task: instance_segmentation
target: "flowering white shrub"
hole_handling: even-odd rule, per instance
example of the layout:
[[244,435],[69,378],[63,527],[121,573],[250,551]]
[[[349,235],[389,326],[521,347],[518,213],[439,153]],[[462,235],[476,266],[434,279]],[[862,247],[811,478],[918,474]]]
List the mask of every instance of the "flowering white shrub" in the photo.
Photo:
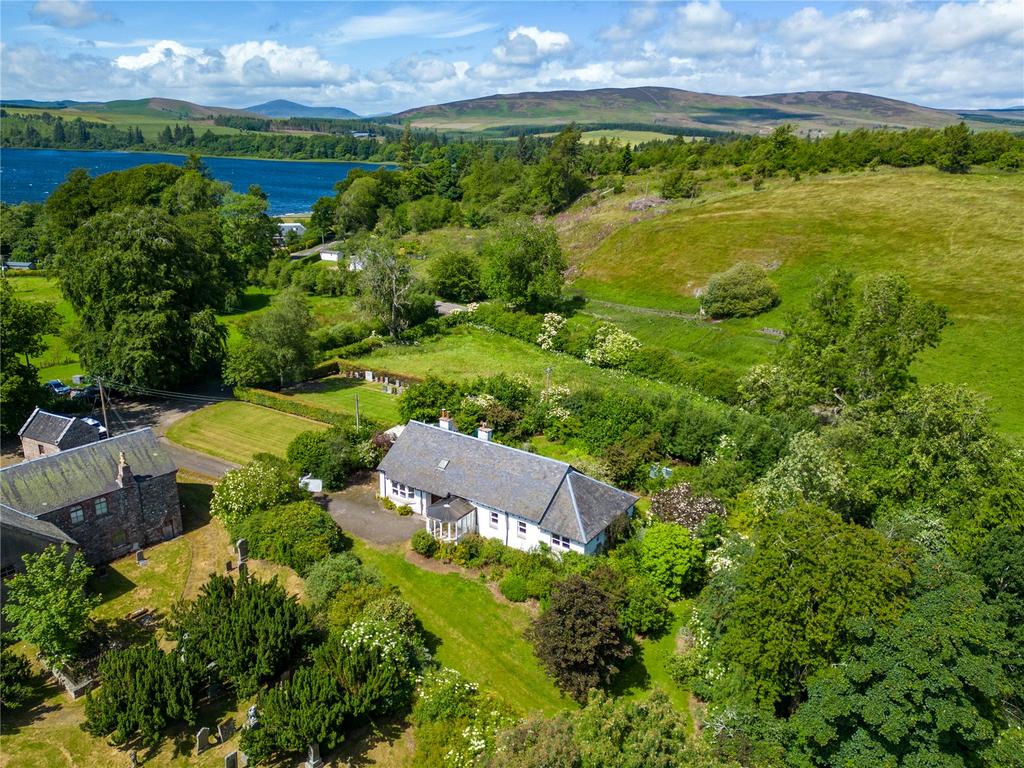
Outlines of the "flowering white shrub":
[[545,404],[560,405],[572,394],[568,387],[557,385],[553,385],[543,390],[540,394],[540,401]]
[[605,324],[600,327],[596,333],[593,346],[585,352],[584,359],[588,364],[603,367],[616,368],[627,364],[639,350],[641,346],[640,342],[633,336],[611,324]]
[[792,437],[788,451],[753,488],[754,507],[759,514],[765,515],[794,507],[802,501],[822,503],[834,508],[846,498],[848,490],[845,462],[837,450],[828,444],[819,436],[810,432],[801,432]]
[[542,349],[549,350],[553,348],[555,338],[565,325],[567,319],[556,313],[546,313],[543,320],[541,333],[538,336],[536,342]]
[[211,513],[220,519],[230,528],[255,513],[284,503],[302,498],[305,494],[298,488],[297,479],[284,469],[259,461],[254,461],[235,470],[229,471],[215,486],[210,508]]

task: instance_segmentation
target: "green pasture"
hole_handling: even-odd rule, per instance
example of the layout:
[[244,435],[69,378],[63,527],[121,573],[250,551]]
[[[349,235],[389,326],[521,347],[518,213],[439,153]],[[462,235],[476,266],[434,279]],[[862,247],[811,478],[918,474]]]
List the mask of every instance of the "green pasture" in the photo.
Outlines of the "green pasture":
[[[581,274],[573,286],[593,300],[586,310],[613,320],[646,342],[697,355],[740,369],[768,358],[776,341],[759,330],[784,327],[787,313],[805,307],[818,276],[832,266],[844,266],[861,275],[885,272],[902,272],[916,291],[949,307],[952,323],[938,348],[926,351],[914,371],[921,381],[963,383],[990,397],[1000,427],[1011,434],[1024,435],[1024,410],[1019,394],[1019,372],[1024,366],[1024,290],[1020,290],[1024,254],[1024,175],[980,172],[958,177],[918,168],[769,182],[764,190],[714,188],[707,204],[679,202],[640,216],[627,210],[622,195],[560,220],[561,236]],[[695,314],[699,303],[694,293],[713,275],[740,261],[752,261],[769,267],[783,297],[780,306],[765,315],[713,324],[637,311],[636,307]]]
[[101,111],[81,108],[45,109],[22,107],[4,107],[11,116],[36,115],[46,112],[61,117],[67,122],[80,118],[87,123],[97,123],[111,125],[121,128],[138,127],[147,141],[155,141],[164,127],[191,125],[197,137],[209,130],[215,134],[233,134],[241,132],[234,128],[215,125],[212,119],[206,120],[187,119],[173,113],[141,108],[135,105],[123,110],[106,108]]
[[60,379],[70,385],[71,376],[83,372],[78,359],[78,355],[69,348],[64,338],[66,333],[71,327],[75,319],[74,311],[69,302],[62,298],[56,279],[39,275],[27,275],[7,278],[17,297],[21,299],[53,303],[62,320],[59,334],[45,336],[46,350],[32,362],[39,367],[39,378],[43,382],[53,379]]
[[241,464],[247,462],[257,453],[266,452],[283,457],[291,440],[301,432],[327,428],[325,424],[243,402],[227,401],[202,408],[174,423],[167,431],[167,438],[182,446]]

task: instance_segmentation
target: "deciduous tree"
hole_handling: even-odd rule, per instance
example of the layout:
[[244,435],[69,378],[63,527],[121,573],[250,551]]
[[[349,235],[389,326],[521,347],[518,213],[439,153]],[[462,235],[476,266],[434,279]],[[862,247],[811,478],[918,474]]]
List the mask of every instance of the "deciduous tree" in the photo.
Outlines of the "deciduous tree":
[[99,597],[86,595],[85,588],[92,571],[79,551],[72,556],[68,545],[64,544],[59,547],[50,544],[42,553],[23,555],[25,571],[10,578],[6,584],[7,593],[4,609],[5,618],[13,625],[12,633],[18,638],[34,645],[54,665],[62,667],[75,658],[87,629],[90,611],[99,603]]
[[40,355],[45,348],[43,337],[48,334],[56,333],[61,319],[51,303],[36,302],[19,299],[8,279],[0,279],[0,379],[0,433],[11,434],[17,432],[33,408],[45,400],[38,378],[38,370],[30,358]]

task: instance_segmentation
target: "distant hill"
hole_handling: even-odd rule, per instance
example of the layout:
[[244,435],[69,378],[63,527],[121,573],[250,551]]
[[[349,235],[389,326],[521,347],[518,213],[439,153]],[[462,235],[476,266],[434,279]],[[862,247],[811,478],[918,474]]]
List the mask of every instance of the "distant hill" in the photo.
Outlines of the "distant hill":
[[246,108],[247,112],[273,118],[302,117],[314,117],[344,119],[357,119],[361,116],[347,109],[336,107],[315,107],[284,100],[275,100]]
[[984,117],[976,121],[966,113],[928,108],[901,101],[866,94],[840,91],[805,92],[743,97],[726,96],[659,87],[639,87],[502,94],[410,109],[392,116],[395,122],[411,121],[414,126],[468,132],[491,130],[502,127],[560,125],[573,121],[589,125],[634,125],[678,131],[686,128],[749,133],[766,132],[783,123],[794,123],[800,133],[821,134],[858,128],[895,127],[941,127],[965,119],[975,128],[986,128]]
[[37,109],[66,109],[103,115],[133,115],[151,117],[165,117],[182,120],[204,120],[220,115],[237,115],[255,117],[259,116],[244,110],[213,106],[205,106],[186,101],[166,98],[154,97],[135,100],[117,100],[105,102],[86,102],[70,100],[48,101],[39,101],[28,99],[6,99],[2,102],[5,107],[15,107],[19,106]]

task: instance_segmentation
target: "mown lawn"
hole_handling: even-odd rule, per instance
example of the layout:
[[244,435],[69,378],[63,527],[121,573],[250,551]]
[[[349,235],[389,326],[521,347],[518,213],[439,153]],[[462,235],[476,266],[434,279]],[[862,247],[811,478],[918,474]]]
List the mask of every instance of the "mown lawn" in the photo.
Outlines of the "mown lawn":
[[[633,194],[616,196],[588,209],[580,207],[558,219],[562,242],[582,274],[573,284],[590,298],[608,302],[686,312],[698,310],[696,292],[713,275],[740,261],[755,261],[771,268],[783,301],[777,309],[754,318],[709,324],[643,314],[593,302],[587,311],[608,316],[645,341],[741,368],[768,358],[775,342],[757,331],[763,327],[784,328],[786,314],[805,307],[819,275],[832,266],[842,266],[862,275],[891,271],[905,274],[915,291],[948,307],[953,322],[938,348],[924,352],[914,370],[922,382],[963,383],[992,398],[998,424],[1006,432],[1024,436],[1024,404],[1019,395],[1019,373],[1024,365],[1024,290],[1019,289],[1024,267],[1024,176],[981,171],[958,177],[925,169],[823,176],[800,181],[772,180],[763,191],[711,186],[707,203],[673,202],[664,213],[639,216],[624,207]],[[631,192],[642,192],[638,181],[631,181]]]
[[399,422],[398,403],[398,396],[384,392],[381,384],[338,376],[333,376],[304,385],[299,388],[280,393],[281,395],[300,402],[350,415],[355,413],[356,398],[358,397],[359,412],[362,418],[369,419],[387,427]]
[[549,713],[576,706],[571,700],[561,695],[541,668],[523,634],[532,617],[524,607],[498,603],[485,585],[456,574],[441,574],[428,571],[406,561],[399,550],[379,550],[356,540],[354,551],[364,562],[378,570],[387,582],[397,585],[436,644],[436,656],[442,664],[456,669],[468,678],[493,691],[522,712],[540,712]]
[[40,382],[44,382],[53,379],[61,379],[66,384],[71,385],[71,376],[83,372],[77,354],[70,350],[63,336],[76,318],[70,303],[63,299],[56,280],[50,277],[35,275],[26,275],[7,279],[19,299],[52,303],[61,318],[61,326],[58,334],[44,336],[46,348],[42,355],[32,361],[39,369]]
[[255,454],[263,452],[284,456],[288,445],[295,436],[304,431],[328,428],[325,424],[243,402],[229,401],[205,407],[174,423],[167,432],[167,437],[172,441],[188,448],[241,464],[250,460]]

